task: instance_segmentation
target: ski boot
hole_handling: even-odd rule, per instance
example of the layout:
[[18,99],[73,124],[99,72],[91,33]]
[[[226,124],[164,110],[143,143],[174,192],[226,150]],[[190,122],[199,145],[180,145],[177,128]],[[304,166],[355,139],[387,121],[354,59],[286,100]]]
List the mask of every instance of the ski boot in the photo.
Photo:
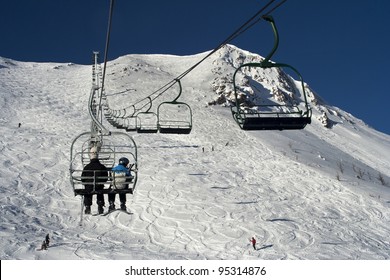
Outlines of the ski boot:
[[114,202],[108,202],[110,203],[108,211],[111,212],[115,210],[115,206]]
[[87,214],[91,214],[91,207],[89,206],[85,206],[85,209],[84,213]]
[[99,214],[103,214],[104,210],[102,205],[98,205],[98,212]]

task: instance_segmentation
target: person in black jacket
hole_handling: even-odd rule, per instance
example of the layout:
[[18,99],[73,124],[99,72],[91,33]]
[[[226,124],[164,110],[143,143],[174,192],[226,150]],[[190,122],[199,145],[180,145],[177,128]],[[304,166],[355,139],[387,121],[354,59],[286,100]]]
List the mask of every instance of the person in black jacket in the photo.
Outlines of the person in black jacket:
[[[104,184],[108,178],[108,173],[107,169],[104,165],[100,163],[96,147],[92,147],[90,153],[90,162],[85,166],[81,175],[83,184],[85,185],[85,189],[90,192],[94,190],[101,190],[104,188]],[[85,194],[84,197],[85,214],[91,214],[92,194]],[[99,215],[103,213],[103,208],[105,203],[103,194],[97,194],[97,202]]]

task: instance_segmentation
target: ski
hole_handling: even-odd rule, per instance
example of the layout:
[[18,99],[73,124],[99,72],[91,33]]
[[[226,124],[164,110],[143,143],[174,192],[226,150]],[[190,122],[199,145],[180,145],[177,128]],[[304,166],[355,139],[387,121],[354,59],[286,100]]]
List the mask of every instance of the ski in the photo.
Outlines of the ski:
[[116,210],[112,210],[102,214],[99,215],[102,216],[106,216],[115,212],[120,212],[130,215],[134,214],[133,213],[126,210],[118,209],[114,209]]

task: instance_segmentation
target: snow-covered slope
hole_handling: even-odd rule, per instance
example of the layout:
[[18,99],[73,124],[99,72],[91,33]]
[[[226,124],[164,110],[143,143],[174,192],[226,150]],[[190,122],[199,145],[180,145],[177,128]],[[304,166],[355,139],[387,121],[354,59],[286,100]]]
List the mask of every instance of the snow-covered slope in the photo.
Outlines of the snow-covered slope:
[[[133,214],[115,212],[107,216],[85,216],[80,227],[80,197],[74,197],[69,181],[69,152],[71,141],[79,134],[90,129],[87,105],[91,84],[91,66],[53,63],[29,63],[0,58],[1,151],[0,190],[1,195],[0,218],[1,223],[0,258],[5,259],[390,259],[390,136],[376,131],[343,110],[327,104],[308,87],[308,94],[313,113],[312,124],[300,131],[242,131],[234,121],[227,105],[231,96],[231,76],[238,64],[261,58],[232,46],[225,46],[182,79],[183,91],[182,99],[192,107],[194,127],[190,135],[134,134],[139,156],[139,179],[136,194],[128,197],[128,207]],[[185,57],[162,55],[128,55],[109,62],[106,79],[106,89],[111,107],[120,109],[161,87],[204,57],[206,53]],[[271,70],[258,74],[258,82],[266,89],[284,93],[295,98],[286,84],[295,82],[282,72]],[[51,247],[46,251],[37,251],[47,232],[52,237]],[[259,250],[254,251],[248,242],[253,235],[258,240]],[[162,96],[160,101],[168,100],[178,92],[174,89]],[[92,212],[98,212],[94,203]]]

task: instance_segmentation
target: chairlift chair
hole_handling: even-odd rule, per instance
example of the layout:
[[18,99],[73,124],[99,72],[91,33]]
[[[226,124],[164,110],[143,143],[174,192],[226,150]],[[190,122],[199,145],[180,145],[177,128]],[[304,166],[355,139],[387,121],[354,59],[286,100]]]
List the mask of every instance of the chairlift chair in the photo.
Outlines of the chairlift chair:
[[[279,37],[274,20],[271,16],[264,16],[264,19],[271,23],[274,32],[275,38],[274,46],[270,54],[262,61],[258,63],[245,63],[238,67],[234,73],[233,77],[233,81],[235,97],[235,103],[231,108],[232,114],[234,119],[242,130],[282,130],[303,129],[306,125],[311,123],[311,110],[308,104],[303,79],[299,72],[291,66],[283,63],[276,63],[268,61],[275,52],[278,46],[279,41]],[[237,74],[243,67],[261,68],[265,69],[270,68],[285,68],[292,70],[299,78],[301,90],[304,101],[304,109],[302,110],[297,106],[278,104],[254,104],[249,108],[244,108],[239,97],[239,91],[236,80]]]
[[152,105],[152,100],[149,96],[148,98],[149,106],[147,110],[143,112],[140,112],[136,114],[137,120],[136,119],[137,125],[137,132],[140,133],[157,133],[158,131],[158,124],[157,126],[158,119],[157,114],[153,112],[149,111],[151,109]]
[[[77,136],[72,142],[70,154],[70,181],[75,195],[98,194],[106,194],[110,193],[114,194],[127,193],[133,194],[136,187],[138,177],[137,154],[137,147],[132,137],[123,132],[111,132],[110,135],[101,135],[97,137],[91,137],[91,132],[84,132]],[[114,187],[113,176],[109,173],[108,177],[101,177],[95,176],[86,178],[81,176],[84,168],[90,161],[90,151],[92,147],[97,147],[99,161],[110,171],[114,166],[118,164],[119,158],[124,157],[128,158],[133,165],[131,172],[132,176],[128,178],[129,184],[129,189],[118,189]],[[96,185],[100,184],[101,179],[106,182],[103,190],[96,189]],[[86,190],[84,186],[88,184],[94,186],[92,191]],[[89,179],[87,183],[83,182],[83,179]],[[95,175],[99,170],[93,170]]]
[[158,125],[158,129],[160,133],[175,134],[190,134],[192,127],[192,111],[190,106],[186,103],[177,101],[180,96],[181,96],[182,90],[181,82],[178,78],[177,81],[179,85],[179,93],[173,101],[167,102],[163,102],[159,105],[157,109]]
[[125,118],[125,129],[128,133],[129,132],[137,131],[137,117],[135,116],[132,116]]

